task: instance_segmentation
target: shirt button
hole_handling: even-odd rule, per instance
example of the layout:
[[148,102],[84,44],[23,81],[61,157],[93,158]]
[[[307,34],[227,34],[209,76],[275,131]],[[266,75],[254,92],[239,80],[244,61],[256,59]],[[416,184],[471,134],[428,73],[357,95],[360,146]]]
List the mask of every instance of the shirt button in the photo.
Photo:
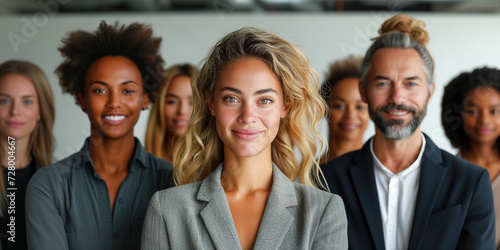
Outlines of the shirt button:
[[123,203],[123,200],[121,199],[118,200],[119,203]]
[[117,238],[121,235],[119,233],[115,233],[114,236],[116,238]]

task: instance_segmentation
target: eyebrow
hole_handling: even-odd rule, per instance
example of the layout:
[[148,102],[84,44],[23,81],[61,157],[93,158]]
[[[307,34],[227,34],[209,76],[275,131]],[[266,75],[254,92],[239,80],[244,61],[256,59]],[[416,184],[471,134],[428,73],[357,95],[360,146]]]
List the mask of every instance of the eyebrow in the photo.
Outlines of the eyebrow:
[[[373,79],[376,80],[390,80],[389,77],[384,76],[380,75],[375,76]],[[410,77],[406,77],[405,80],[418,80],[421,78],[418,76],[412,76]]]
[[405,78],[405,80],[418,80],[422,79],[418,76],[413,76]]
[[[271,92],[271,93],[275,93],[277,94],[279,93],[275,90],[271,88],[267,88],[269,89],[264,89],[256,91],[254,94],[255,95],[259,95]],[[238,94],[242,94],[242,92],[238,89],[237,89],[230,87],[223,87],[219,92],[225,91],[229,91],[234,92]]]
[[[23,95],[25,96],[21,96],[21,98],[35,98],[35,95]],[[0,96],[5,96],[11,98],[13,97],[9,95],[4,93],[0,93]]]
[[[92,86],[94,84],[101,84],[107,86],[109,86],[109,84],[101,81],[93,81],[95,82],[91,82],[89,86]],[[125,81],[121,83],[120,84],[120,85],[124,85],[130,83],[132,83],[138,85],[135,81],[131,81],[131,80],[129,81]]]
[[345,103],[345,99],[341,97],[337,96],[333,96],[332,99],[333,100],[337,100],[344,101]]
[[[467,102],[465,106],[474,107],[478,107],[480,106],[471,101],[470,101],[468,102]],[[493,107],[495,108],[500,107],[500,104],[492,104],[494,105],[489,105],[489,107]]]
[[178,98],[178,96],[174,94],[170,94],[168,93],[167,92],[166,97],[174,97]]

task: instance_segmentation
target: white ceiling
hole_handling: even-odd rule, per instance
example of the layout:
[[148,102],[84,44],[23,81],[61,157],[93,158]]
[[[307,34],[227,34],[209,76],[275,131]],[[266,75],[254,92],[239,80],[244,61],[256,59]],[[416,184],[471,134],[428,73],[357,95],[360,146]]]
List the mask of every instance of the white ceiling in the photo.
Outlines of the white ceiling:
[[405,11],[444,12],[468,12],[481,13],[485,12],[492,13],[500,13],[500,0],[398,0],[296,0],[0,0],[0,13],[27,13],[40,11],[45,7],[57,12],[89,12],[120,11],[124,12],[131,11],[203,11],[208,12],[220,9],[230,9],[234,11],[255,11],[264,12],[287,11],[357,11],[382,10],[387,9],[390,3],[398,3]]

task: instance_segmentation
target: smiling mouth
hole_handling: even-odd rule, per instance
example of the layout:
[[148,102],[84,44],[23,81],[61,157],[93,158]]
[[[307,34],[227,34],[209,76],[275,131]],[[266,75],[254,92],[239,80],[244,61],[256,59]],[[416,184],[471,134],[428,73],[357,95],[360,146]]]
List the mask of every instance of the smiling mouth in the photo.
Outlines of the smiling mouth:
[[105,119],[111,121],[120,121],[126,118],[125,117],[124,115],[117,115],[115,116],[104,116]]
[[349,131],[358,129],[359,126],[355,124],[339,124],[341,128],[345,130],[349,130]]
[[493,130],[491,129],[476,129],[477,133],[480,135],[490,135],[488,134],[492,133]]
[[19,122],[7,122],[7,125],[14,128],[22,127],[24,124],[25,123]]
[[405,115],[409,113],[408,111],[386,111],[388,114],[396,116],[401,116]]
[[258,130],[232,130],[232,131],[235,135],[237,137],[242,140],[253,140],[259,137],[262,133],[262,131]]
[[188,121],[182,120],[174,120],[174,124],[178,126],[186,126],[188,123]]

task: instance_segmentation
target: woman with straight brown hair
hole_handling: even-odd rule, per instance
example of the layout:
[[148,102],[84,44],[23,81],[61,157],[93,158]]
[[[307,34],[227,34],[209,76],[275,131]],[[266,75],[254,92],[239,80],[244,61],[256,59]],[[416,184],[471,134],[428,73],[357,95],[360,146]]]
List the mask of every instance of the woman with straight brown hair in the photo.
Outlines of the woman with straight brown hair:
[[[51,164],[55,141],[52,132],[55,116],[53,94],[48,79],[41,69],[31,62],[13,60],[4,62],[0,66],[0,162],[2,166],[0,173],[0,207],[1,249],[27,249],[26,238],[26,226],[24,213],[25,205],[26,187],[31,176],[40,168]],[[11,223],[15,224],[14,228],[10,227]],[[12,207],[11,201],[15,202]]]

